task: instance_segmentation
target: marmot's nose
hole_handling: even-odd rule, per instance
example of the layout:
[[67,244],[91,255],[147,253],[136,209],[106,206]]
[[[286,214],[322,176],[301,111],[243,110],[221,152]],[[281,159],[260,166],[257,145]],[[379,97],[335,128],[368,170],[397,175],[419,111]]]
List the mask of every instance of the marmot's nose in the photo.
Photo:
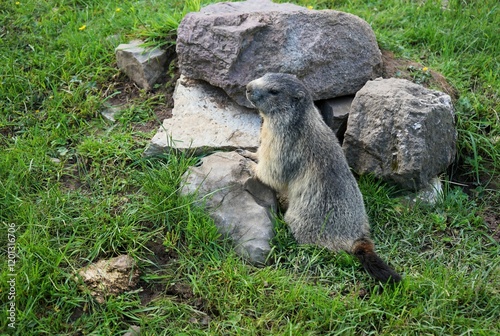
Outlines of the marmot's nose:
[[251,82],[247,84],[246,89],[246,93],[248,94],[252,93],[253,89],[253,85],[254,86],[252,82]]
[[253,83],[251,81],[246,87],[246,96],[250,103],[251,103],[254,107],[256,102],[259,98],[258,97],[258,92],[259,90],[255,88]]

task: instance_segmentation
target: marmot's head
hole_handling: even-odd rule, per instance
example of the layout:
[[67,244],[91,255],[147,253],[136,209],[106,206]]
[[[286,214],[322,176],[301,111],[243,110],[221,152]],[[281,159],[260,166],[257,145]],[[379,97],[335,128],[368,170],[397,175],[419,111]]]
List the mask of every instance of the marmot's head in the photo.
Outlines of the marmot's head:
[[[312,98],[309,92],[302,82],[293,75],[280,73],[268,73],[262,77],[252,81],[246,86],[246,94],[247,98],[263,115],[271,117],[281,117],[302,114],[307,109],[310,104],[313,104]],[[293,113],[301,111],[302,113]]]

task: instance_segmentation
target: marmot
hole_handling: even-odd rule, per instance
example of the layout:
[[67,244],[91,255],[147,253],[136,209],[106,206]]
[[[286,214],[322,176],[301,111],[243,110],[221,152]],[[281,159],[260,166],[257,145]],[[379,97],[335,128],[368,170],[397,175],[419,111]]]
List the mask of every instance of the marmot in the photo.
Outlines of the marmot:
[[369,224],[361,192],[345,158],[342,148],[332,130],[326,125],[314,104],[311,95],[304,85],[293,75],[278,73],[269,73],[264,76],[249,83],[246,88],[247,98],[259,111],[263,120],[260,135],[260,145],[256,153],[240,151],[244,156],[257,162],[247,160],[243,162],[256,178],[279,193],[286,193],[289,203],[284,218],[296,239],[299,243],[323,246],[333,251],[343,250],[357,257],[367,272],[372,276],[382,282],[399,282],[402,278],[382,260],[374,251],[374,245],[369,236]]

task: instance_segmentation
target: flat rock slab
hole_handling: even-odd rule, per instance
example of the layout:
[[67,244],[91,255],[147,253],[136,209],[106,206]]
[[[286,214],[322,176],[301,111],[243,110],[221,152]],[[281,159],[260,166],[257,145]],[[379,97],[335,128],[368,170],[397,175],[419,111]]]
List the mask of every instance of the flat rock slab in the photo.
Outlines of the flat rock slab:
[[382,60],[375,35],[368,23],[358,17],[351,14],[330,10],[312,10],[292,4],[279,4],[266,0],[248,0],[250,1],[217,3],[204,7],[201,11],[187,14],[180,23],[177,32],[178,37],[176,47],[181,73],[190,78],[201,79],[221,88],[240,105],[251,107],[245,96],[245,87],[247,83],[269,72],[282,72],[296,75],[309,88],[314,100],[318,100],[353,94],[359,90],[367,81],[380,75]]
[[183,186],[181,190],[182,195],[196,194],[200,205],[205,206],[221,234],[227,236],[234,242],[236,252],[254,265],[264,265],[271,250],[270,241],[274,236],[273,225],[271,213],[276,210],[277,205],[274,193],[267,187],[250,177],[249,173],[243,169],[239,161],[244,158],[235,152],[219,152],[203,158],[200,167],[190,167],[183,177]]
[[183,151],[191,150],[196,154],[216,150],[231,150],[242,148],[254,150],[258,147],[261,119],[255,110],[248,109],[233,102],[221,89],[215,88],[203,81],[189,80],[182,76],[177,82],[174,94],[174,107],[172,111],[172,118],[164,120],[163,124],[153,138],[149,147],[146,151],[145,155],[153,155],[166,152],[172,149]]
[[453,107],[450,96],[442,92],[427,89],[422,86],[403,79],[390,78],[370,81],[356,94],[351,106],[343,146],[349,164],[357,174],[372,174],[405,189],[416,191],[428,187],[431,179],[443,172],[455,160],[457,134]]

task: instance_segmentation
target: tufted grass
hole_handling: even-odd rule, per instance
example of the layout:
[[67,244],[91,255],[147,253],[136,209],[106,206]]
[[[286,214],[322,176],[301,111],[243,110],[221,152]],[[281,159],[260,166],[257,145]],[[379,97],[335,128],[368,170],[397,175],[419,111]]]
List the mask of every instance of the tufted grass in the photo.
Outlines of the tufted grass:
[[[500,249],[484,219],[487,214],[499,213],[498,179],[499,137],[498,102],[499,6],[496,1],[300,1],[307,6],[344,10],[361,16],[374,27],[380,46],[443,73],[460,94],[455,102],[459,135],[459,158],[456,166],[446,177],[445,193],[438,205],[408,207],[397,196],[397,191],[368,176],[359,180],[367,205],[378,252],[406,277],[399,286],[383,288],[368,277],[349,255],[296,244],[283,222],[277,221],[272,263],[266,268],[251,267],[236,256],[229,242],[218,235],[210,218],[188,200],[177,195],[181,175],[197,158],[167,155],[146,159],[141,156],[154,131],[155,109],[164,104],[162,92],[132,96],[129,107],[114,125],[99,116],[109,96],[126,92],[112,55],[115,45],[136,37],[147,38],[151,45],[167,45],[173,42],[160,36],[171,36],[185,12],[199,8],[199,2],[161,1],[26,0],[1,2],[0,7],[0,210],[0,335],[121,335],[133,324],[142,327],[141,335],[364,335],[373,334],[492,335],[500,333]],[[141,280],[137,289],[108,299],[105,304],[98,304],[72,280],[75,270],[93,261],[126,253],[132,255],[139,265]],[[9,268],[7,246],[13,227],[16,255],[13,277]],[[11,301],[16,305],[15,328],[8,327],[7,312]],[[460,189],[452,179],[466,173],[459,182],[471,184],[471,188]],[[9,300],[9,280],[15,279],[15,300]]]

